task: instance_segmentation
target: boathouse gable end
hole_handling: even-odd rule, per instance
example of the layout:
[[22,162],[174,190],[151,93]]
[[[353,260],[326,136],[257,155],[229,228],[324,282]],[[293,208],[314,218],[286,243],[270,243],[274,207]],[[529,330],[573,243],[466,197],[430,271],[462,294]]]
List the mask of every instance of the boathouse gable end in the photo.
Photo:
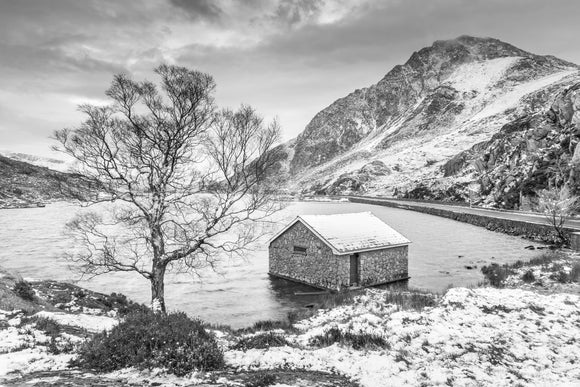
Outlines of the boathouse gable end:
[[[271,241],[269,249],[269,270],[270,274],[327,289],[334,289],[348,281],[349,269],[349,264],[346,259],[337,259],[330,247],[305,225],[299,220],[292,224],[281,234]],[[306,249],[305,253],[295,251],[295,247],[301,247]]]
[[269,274],[326,289],[337,289],[342,287],[376,285],[408,278],[408,240],[370,213],[358,213],[360,214],[308,215],[297,218],[272,238],[269,247]]

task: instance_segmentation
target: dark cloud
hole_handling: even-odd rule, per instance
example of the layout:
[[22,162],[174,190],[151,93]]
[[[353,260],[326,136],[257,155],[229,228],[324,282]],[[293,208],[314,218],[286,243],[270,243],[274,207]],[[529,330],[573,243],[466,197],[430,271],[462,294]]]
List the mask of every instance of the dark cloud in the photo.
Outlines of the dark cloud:
[[210,0],[170,0],[170,3],[174,6],[186,12],[189,17],[194,20],[204,19],[215,20],[219,20],[224,14],[223,10],[219,6],[216,1]]

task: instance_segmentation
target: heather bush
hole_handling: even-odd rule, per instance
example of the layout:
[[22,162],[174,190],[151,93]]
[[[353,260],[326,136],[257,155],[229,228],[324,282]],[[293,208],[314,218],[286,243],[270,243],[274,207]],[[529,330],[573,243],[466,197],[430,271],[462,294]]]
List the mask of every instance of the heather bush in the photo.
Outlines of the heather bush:
[[535,281],[535,276],[532,270],[527,270],[522,276],[522,281],[526,283],[530,283],[534,281]]
[[481,270],[486,279],[487,283],[494,287],[503,287],[505,281],[509,275],[513,273],[513,270],[506,265],[501,266],[495,263],[490,264],[492,265],[482,267]]
[[555,272],[550,275],[550,279],[551,279],[558,282],[563,284],[569,282],[569,277],[567,273],[561,269]]
[[211,333],[207,332],[200,321],[190,318],[184,313],[173,313],[165,315],[143,310],[137,310],[127,315],[124,320],[110,331],[97,334],[80,348],[78,359],[72,364],[83,368],[103,372],[107,372],[127,367],[146,368],[165,368],[168,372],[181,376],[185,375],[195,370],[215,370],[224,367],[223,354]]
[[24,299],[29,301],[33,301],[34,299],[35,294],[33,288],[27,281],[21,280],[17,282],[16,282],[13,288],[13,291],[20,297]]

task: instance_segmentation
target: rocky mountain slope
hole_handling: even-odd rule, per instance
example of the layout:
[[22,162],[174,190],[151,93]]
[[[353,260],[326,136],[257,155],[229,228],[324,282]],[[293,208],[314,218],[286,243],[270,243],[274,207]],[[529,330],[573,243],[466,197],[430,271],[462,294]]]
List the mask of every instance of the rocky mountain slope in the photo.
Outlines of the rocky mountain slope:
[[[375,85],[357,90],[335,102],[317,114],[297,138],[281,146],[281,168],[289,177],[289,190],[293,192],[334,194],[339,193],[368,193],[390,195],[410,192],[417,188],[435,186],[439,193],[458,185],[463,186],[476,178],[461,167],[461,171],[449,172],[447,162],[471,148],[470,159],[479,148],[473,148],[477,143],[481,149],[507,124],[547,112],[557,94],[580,81],[579,66],[551,56],[535,55],[496,39],[462,36],[456,39],[436,42],[431,46],[414,53],[405,64],[396,66]],[[464,197],[464,191],[456,196]]]
[[81,175],[64,173],[5,157],[0,155],[0,208],[35,206],[51,200],[79,199],[87,195],[93,194],[98,191],[97,185]]
[[[437,184],[451,186],[458,177],[463,180],[471,180],[477,183],[476,187],[480,197],[485,203],[506,208],[515,208],[533,204],[537,190],[552,187],[566,186],[576,195],[580,194],[580,147],[576,147],[580,139],[580,82],[556,92],[552,102],[547,110],[522,116],[505,125],[489,140],[476,144],[468,150],[460,153],[443,165],[444,178],[439,180]],[[431,194],[438,189],[435,184],[431,189]]]

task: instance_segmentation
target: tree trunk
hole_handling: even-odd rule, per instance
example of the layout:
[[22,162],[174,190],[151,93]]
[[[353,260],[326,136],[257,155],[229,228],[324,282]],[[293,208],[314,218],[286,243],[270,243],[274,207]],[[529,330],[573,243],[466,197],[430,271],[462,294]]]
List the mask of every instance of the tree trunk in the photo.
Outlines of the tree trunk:
[[152,275],[150,279],[151,285],[151,307],[153,311],[162,313],[166,315],[166,311],[164,295],[164,278],[166,269],[166,265],[158,263],[153,265]]

